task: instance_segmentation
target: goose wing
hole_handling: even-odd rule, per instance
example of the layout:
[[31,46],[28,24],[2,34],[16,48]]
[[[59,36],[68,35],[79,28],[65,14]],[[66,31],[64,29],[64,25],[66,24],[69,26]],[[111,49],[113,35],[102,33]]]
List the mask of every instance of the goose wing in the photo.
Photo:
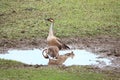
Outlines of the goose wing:
[[66,49],[70,49],[67,45],[62,42],[59,38],[56,38],[57,41],[61,44],[61,48]]

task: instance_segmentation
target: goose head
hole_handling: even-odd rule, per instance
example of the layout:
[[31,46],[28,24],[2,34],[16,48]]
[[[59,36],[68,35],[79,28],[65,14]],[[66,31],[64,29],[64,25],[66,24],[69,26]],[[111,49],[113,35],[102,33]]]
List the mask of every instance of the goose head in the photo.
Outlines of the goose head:
[[52,18],[47,18],[49,19],[45,19],[45,20],[50,22],[54,22],[54,19]]

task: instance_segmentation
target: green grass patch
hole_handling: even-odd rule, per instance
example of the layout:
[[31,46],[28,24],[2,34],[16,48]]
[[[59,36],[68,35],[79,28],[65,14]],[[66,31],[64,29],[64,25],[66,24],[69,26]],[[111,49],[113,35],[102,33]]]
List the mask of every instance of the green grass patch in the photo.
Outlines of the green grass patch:
[[0,59],[0,69],[1,69],[14,68],[14,67],[18,68],[16,67],[23,67],[23,63],[22,63],[15,61],[11,60],[13,61],[9,60]]
[[120,35],[120,8],[119,10],[120,1],[118,0],[99,0],[101,1],[95,0],[51,0],[53,1],[47,0],[21,0],[0,0],[0,38],[15,39],[28,38],[26,39],[37,38],[46,38],[48,33],[49,26],[45,25],[50,23],[44,21],[45,18],[51,17],[55,19],[55,25],[54,29],[56,34],[56,36],[61,37],[86,37],[91,36],[106,35],[115,37],[119,37]]
[[[58,66],[46,66],[36,67],[38,68],[31,66],[33,67],[25,67],[24,64],[23,64],[19,62],[8,60],[6,60],[0,59],[0,80],[51,80],[55,79],[56,80],[112,80],[117,79],[115,80],[119,79],[118,76],[116,77],[114,72],[114,76],[111,77],[111,76],[107,74],[110,74],[110,71],[106,71],[106,73],[102,72],[98,70],[95,71],[95,70],[88,66],[85,67],[81,66],[72,66],[68,67]],[[112,73],[111,75],[113,75]]]
[[[110,79],[108,78],[103,74],[101,73],[91,72],[93,71],[88,71],[85,67],[77,66],[73,66],[65,68],[63,67],[51,66],[37,67],[39,68],[31,67],[24,67],[23,64],[15,61],[7,60],[0,59],[0,80],[54,80],[52,79],[59,80],[75,80],[73,79],[78,80],[105,80],[103,79],[108,80]],[[18,65],[19,63],[19,67]]]

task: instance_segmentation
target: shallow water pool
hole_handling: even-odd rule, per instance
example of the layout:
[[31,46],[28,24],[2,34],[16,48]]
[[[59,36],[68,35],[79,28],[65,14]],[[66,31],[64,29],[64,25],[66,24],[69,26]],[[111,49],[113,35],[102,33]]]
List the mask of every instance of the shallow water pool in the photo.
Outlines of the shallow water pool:
[[[73,51],[73,52],[75,55],[73,59],[69,58],[63,63],[63,64],[67,66],[76,65],[93,65],[104,66],[109,65],[111,64],[111,60],[110,60],[106,58],[97,58],[101,56],[100,55],[96,55],[93,53],[89,52],[85,50],[73,49],[75,50],[68,50],[60,51],[59,54],[62,55],[69,52]],[[42,65],[40,64],[44,65],[47,65],[49,60],[44,58],[42,54],[42,49],[33,49],[31,50],[8,50],[8,53],[4,54],[0,54],[0,58],[3,59],[15,60],[26,64],[37,65],[35,64]]]

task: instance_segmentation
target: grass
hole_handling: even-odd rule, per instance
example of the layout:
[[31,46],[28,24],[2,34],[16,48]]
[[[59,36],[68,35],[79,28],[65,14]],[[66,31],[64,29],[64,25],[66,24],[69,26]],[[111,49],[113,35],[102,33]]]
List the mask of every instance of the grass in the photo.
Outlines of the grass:
[[[57,37],[87,37],[92,36],[105,35],[109,36],[118,37],[120,36],[120,8],[119,10],[120,1],[118,0],[72,0],[26,0],[21,0],[23,1],[17,0],[11,0],[13,1],[7,0],[0,0],[0,38],[13,39],[19,39],[23,38],[27,39],[38,38],[46,38],[48,33],[49,25],[50,24],[43,19],[50,17],[51,17],[55,19],[55,25],[54,29]],[[46,25],[47,23],[48,25],[48,26]]]
[[[23,39],[44,38],[46,38],[48,34],[48,31],[50,23],[47,22],[43,19],[51,17],[55,19],[55,25],[54,29],[56,36],[61,37],[92,37],[101,35],[105,35],[115,37],[119,37],[120,39],[120,1],[118,0],[0,0],[0,39],[4,38],[7,39],[11,39],[16,40]],[[15,61],[3,60],[0,59],[0,80],[51,80],[55,79],[56,80],[118,80],[120,76],[116,76],[116,74],[111,74],[111,72],[109,71],[105,73],[102,72],[90,71],[85,67],[77,66],[72,66],[64,69],[59,67],[41,67],[37,68],[31,67],[24,67],[24,65]],[[115,76],[110,76],[113,75]]]
[[[1,77],[1,80],[9,79],[7,80],[11,79],[9,80],[52,80],[54,79],[59,80],[63,79],[61,80],[71,80],[75,79],[84,80],[94,80],[99,79],[97,80],[105,79],[101,77],[104,77],[100,74],[90,73],[88,74],[84,73],[81,75],[82,74],[77,75],[73,73],[69,73],[65,71],[61,71],[57,70],[54,68],[53,70],[45,69],[44,68],[40,69],[31,68],[29,69],[14,69],[0,70],[1,71],[3,72],[0,77]],[[85,75],[87,76],[85,79]],[[96,76],[98,77],[93,77]]]
[[[59,80],[112,80],[116,79],[116,80],[119,78],[115,76],[114,77],[110,77],[110,75],[108,78],[108,72],[107,74],[99,72],[95,72],[94,70],[90,70],[86,69],[91,67],[74,66],[66,67],[51,66],[37,67],[39,68],[31,67],[23,67],[25,66],[21,63],[15,61],[7,60],[0,59],[0,80],[54,80],[52,79]],[[10,65],[7,67],[5,66]]]

